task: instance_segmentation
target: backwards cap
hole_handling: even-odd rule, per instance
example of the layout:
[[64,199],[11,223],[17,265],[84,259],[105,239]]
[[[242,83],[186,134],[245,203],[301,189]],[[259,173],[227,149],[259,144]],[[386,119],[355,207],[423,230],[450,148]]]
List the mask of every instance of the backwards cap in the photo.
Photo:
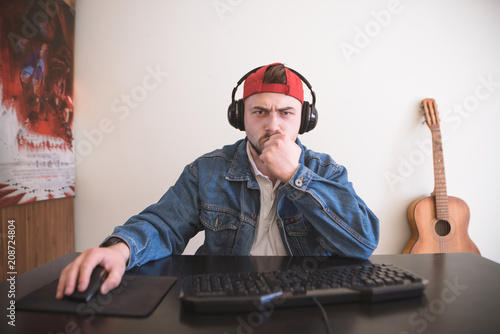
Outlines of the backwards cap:
[[263,83],[264,75],[267,69],[271,66],[282,64],[280,63],[274,63],[263,67],[262,67],[247,77],[244,84],[243,100],[254,94],[265,92],[270,92],[286,94],[286,95],[291,96],[299,100],[302,105],[304,98],[303,85],[301,79],[294,73],[285,67],[287,83],[286,84],[270,83]]

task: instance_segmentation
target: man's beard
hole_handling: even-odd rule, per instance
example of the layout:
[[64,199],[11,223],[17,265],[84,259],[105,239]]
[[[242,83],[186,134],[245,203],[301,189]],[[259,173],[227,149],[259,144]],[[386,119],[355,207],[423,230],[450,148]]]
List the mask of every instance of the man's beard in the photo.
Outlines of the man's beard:
[[251,146],[254,150],[260,157],[261,153],[262,155],[263,145],[259,145],[261,146],[260,148],[255,145],[254,144],[253,142],[249,140],[249,142]]

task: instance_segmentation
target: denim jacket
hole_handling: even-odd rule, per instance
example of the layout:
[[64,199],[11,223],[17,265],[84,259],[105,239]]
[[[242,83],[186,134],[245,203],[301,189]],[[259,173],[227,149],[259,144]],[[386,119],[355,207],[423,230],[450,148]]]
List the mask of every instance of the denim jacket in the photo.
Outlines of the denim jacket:
[[[202,156],[186,167],[177,181],[156,204],[151,205],[138,215],[132,217],[122,226],[116,227],[112,235],[123,239],[130,248],[131,254],[128,268],[174,254],[181,254],[190,239],[201,230],[205,230],[205,241],[195,254],[208,255],[248,255],[253,244],[260,204],[259,187],[251,168],[246,151],[246,138]],[[289,255],[332,255],[359,258],[368,258],[377,247],[379,236],[378,219],[357,195],[347,177],[347,170],[338,164],[328,155],[309,150],[297,140],[302,150],[299,167],[288,183],[281,185],[278,197],[276,222],[285,248]]]

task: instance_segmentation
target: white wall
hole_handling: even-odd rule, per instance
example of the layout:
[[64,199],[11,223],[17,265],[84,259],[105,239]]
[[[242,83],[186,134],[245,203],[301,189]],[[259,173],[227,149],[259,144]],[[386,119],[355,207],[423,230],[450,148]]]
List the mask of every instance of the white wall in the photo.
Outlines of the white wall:
[[[326,152],[347,167],[357,192],[380,218],[381,240],[375,254],[400,253],[411,235],[405,212],[411,201],[433,191],[433,165],[429,147],[430,133],[418,109],[421,100],[429,97],[437,100],[441,116],[448,189],[448,194],[465,199],[471,210],[469,234],[486,257],[500,263],[500,244],[496,238],[500,231],[496,208],[500,199],[500,130],[500,2],[495,0],[307,1],[230,0],[180,1],[151,0],[133,1],[107,0],[77,1],[75,79],[77,180],[76,213],[76,247],[79,251],[99,244],[116,226],[158,199],[176,180],[184,166],[202,154],[242,138],[244,133],[231,128],[225,119],[231,91],[241,76],[254,67],[276,61],[283,62],[302,73],[312,84],[318,97],[319,123],[315,130],[300,137],[303,143],[314,150]],[[188,249],[191,254],[202,241],[198,238]],[[149,72],[157,72],[156,79]]]

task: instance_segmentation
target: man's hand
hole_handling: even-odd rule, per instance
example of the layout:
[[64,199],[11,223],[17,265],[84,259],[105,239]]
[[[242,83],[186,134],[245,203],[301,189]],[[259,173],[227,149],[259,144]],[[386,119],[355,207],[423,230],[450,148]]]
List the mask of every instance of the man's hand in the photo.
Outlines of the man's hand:
[[62,270],[56,294],[56,299],[61,299],[66,295],[71,295],[77,287],[79,292],[87,289],[92,271],[97,265],[101,265],[108,272],[108,276],[101,286],[100,293],[105,294],[119,285],[126,268],[126,264],[130,255],[130,251],[127,245],[121,242],[109,247],[99,248],[93,248],[85,250],[71,263]]
[[299,166],[299,160],[301,153],[301,148],[292,140],[284,134],[277,133],[270,136],[268,140],[264,144],[264,148],[259,158],[266,166],[272,174],[282,182],[287,183],[292,177]]

